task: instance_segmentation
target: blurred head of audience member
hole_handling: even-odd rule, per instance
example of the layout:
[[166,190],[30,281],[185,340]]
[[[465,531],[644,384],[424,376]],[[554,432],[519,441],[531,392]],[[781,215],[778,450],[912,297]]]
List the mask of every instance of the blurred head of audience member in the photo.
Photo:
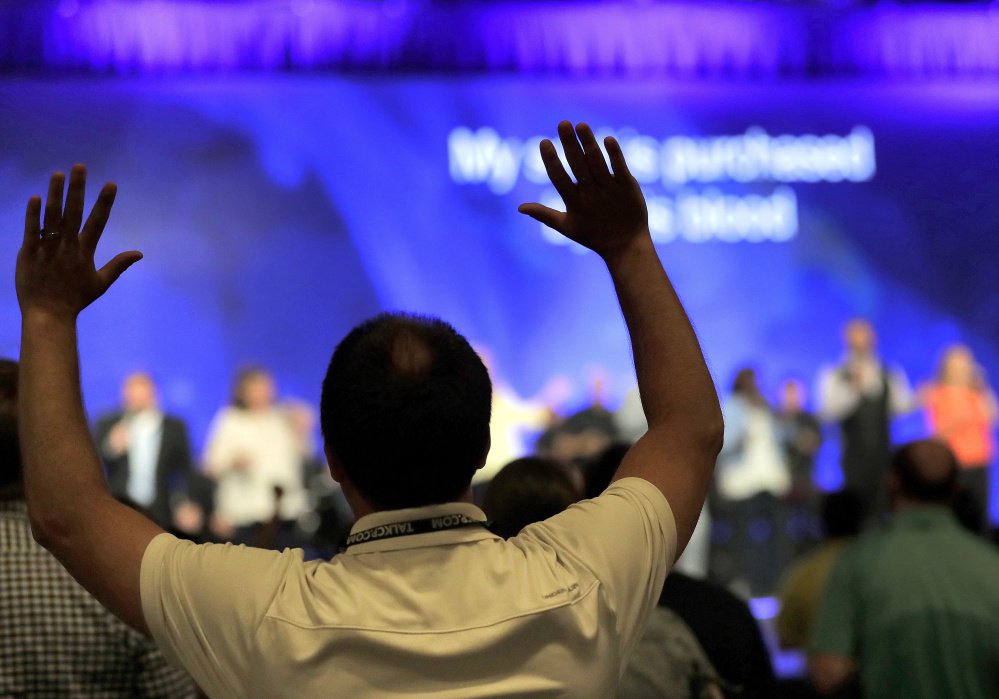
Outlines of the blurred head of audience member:
[[919,440],[905,445],[897,450],[893,456],[889,476],[889,488],[893,509],[901,509],[914,506],[937,505],[947,506],[951,503],[957,487],[959,466],[953,452],[940,440]]
[[270,409],[275,401],[276,393],[276,386],[272,376],[264,367],[252,365],[243,368],[238,371],[234,381],[232,393],[232,405],[237,408],[254,412],[261,412]]
[[121,392],[122,408],[129,413],[136,413],[158,407],[158,397],[156,387],[151,375],[145,372],[135,372],[127,376],[123,382]]
[[617,443],[610,446],[588,464],[584,474],[585,478],[584,497],[590,499],[598,496],[608,487],[630,446],[623,443]]
[[467,498],[473,473],[484,464],[490,442],[491,383],[486,367],[464,337],[443,321],[404,314],[382,314],[354,328],[335,349],[323,383],[320,420],[332,475],[341,485],[358,518],[371,511],[426,506]]
[[0,670],[0,694],[16,696],[124,696],[178,698],[196,696],[196,687],[185,673],[170,666],[154,643],[116,618],[78,584],[50,553],[36,543],[31,533],[23,491],[22,468],[17,426],[18,363],[0,358]]
[[854,357],[867,357],[875,354],[877,342],[877,337],[873,326],[867,318],[854,318],[847,322],[843,331],[843,342],[848,353]]
[[516,536],[528,524],[544,520],[562,511],[578,500],[580,494],[567,470],[558,462],[538,457],[525,457],[514,461],[505,466],[489,483],[484,496],[483,510],[493,524],[492,528],[495,533],[505,538]]
[[825,494],[820,505],[822,526],[825,539],[838,539],[851,538],[859,534],[863,525],[863,503],[860,497],[852,490],[845,489]]

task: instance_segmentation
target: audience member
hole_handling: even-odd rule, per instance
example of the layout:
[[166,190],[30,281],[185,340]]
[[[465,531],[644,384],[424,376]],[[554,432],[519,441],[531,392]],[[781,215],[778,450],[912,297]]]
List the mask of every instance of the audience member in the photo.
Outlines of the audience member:
[[811,675],[820,693],[832,692],[857,675],[864,696],[891,699],[956,697],[979,699],[999,696],[999,551],[981,539],[961,528],[948,506],[958,478],[958,462],[945,444],[931,439],[906,444],[893,455],[888,487],[894,512],[889,528],[864,535],[843,550],[828,579],[811,645]]
[[[722,586],[672,570],[667,577],[657,606],[674,612],[689,627],[724,687],[732,688],[732,695],[748,699],[762,699],[776,696],[776,681],[769,655],[759,627],[747,604]],[[623,445],[615,445],[594,461],[586,471],[585,497],[594,497],[607,487],[627,450]]]
[[57,560],[32,538],[23,491],[22,470],[17,427],[17,363],[0,359],[0,697],[165,697],[196,697],[195,686],[185,673],[170,666],[155,645],[111,614],[67,573]]
[[491,531],[504,538],[515,537],[526,525],[544,520],[561,512],[580,498],[580,493],[565,467],[561,463],[538,457],[526,457],[513,461],[501,469],[489,483],[484,494],[483,509],[492,524]]
[[330,467],[358,518],[341,556],[303,564],[301,551],[274,551],[181,541],[109,496],[85,422],[78,380],[75,318],[140,257],[138,252],[121,253],[97,271],[92,258],[115,196],[114,184],[106,184],[81,232],[85,168],[73,167],[64,210],[62,174],[52,176],[42,224],[40,197],[30,199],[15,281],[22,314],[21,416],[28,510],[34,534],[89,590],[134,627],[147,632],[213,696],[529,696],[610,697],[660,593],[669,566],[690,537],[711,478],[723,431],[717,396],[692,328],[655,252],[643,196],[614,138],[605,139],[613,174],[588,126],[561,122],[558,133],[576,181],[565,172],[553,143],[541,141],[541,157],[567,212],[527,203],[522,211],[596,252],[607,264],[629,330],[649,431],[626,455],[608,490],[504,541],[484,528],[482,512],[468,502],[472,474],[485,463],[489,442],[490,383],[485,367],[464,338],[442,321],[401,315],[384,315],[356,327],[335,349],[323,386],[321,420]]
[[786,379],[780,385],[780,399],[778,416],[781,434],[787,457],[787,461],[791,477],[791,496],[796,499],[811,500],[815,494],[814,473],[815,457],[822,443],[821,425],[816,417],[806,410],[804,385],[797,379]]
[[193,470],[191,452],[186,425],[181,418],[163,412],[159,405],[157,388],[150,374],[138,372],[125,377],[121,391],[122,409],[103,416],[97,420],[95,435],[107,472],[109,489],[115,497],[132,501],[144,509],[155,522],[165,528],[176,528],[186,531],[200,528],[203,517],[200,507],[188,500],[189,479]]
[[818,383],[819,415],[824,422],[839,423],[841,435],[841,466],[846,487],[858,493],[864,504],[867,519],[878,519],[886,508],[885,475],[890,459],[890,422],[892,417],[910,410],[913,404],[910,386],[903,371],[886,367],[877,354],[877,336],[870,321],[857,317],[846,324],[843,335],[845,354],[839,365],[825,368],[820,372]]
[[[282,523],[283,541],[293,537],[295,521],[306,509],[302,464],[307,446],[296,433],[289,417],[275,402],[275,383],[269,373],[261,367],[251,366],[239,371],[234,382],[232,402],[216,415],[209,430],[204,458],[206,473],[218,481],[216,497],[217,534],[241,543],[250,543],[255,540],[259,528],[273,519],[276,509]],[[274,498],[275,487],[281,489],[282,497]]]
[[747,593],[757,597],[774,593],[779,569],[785,561],[783,515],[781,500],[790,490],[791,480],[774,414],[758,385],[755,370],[745,367],[737,373],[731,394],[722,406],[725,419],[725,443],[720,455],[716,477],[717,500],[716,517],[727,521],[732,532],[725,549],[734,562],[728,568],[735,576],[734,585],[748,587]]
[[776,619],[776,631],[782,648],[805,649],[809,643],[825,585],[831,570],[845,545],[860,533],[863,519],[863,508],[859,497],[849,489],[828,494],[822,499],[821,512],[825,541],[814,550],[793,563],[785,573],[779,587],[780,610]]
[[931,432],[946,442],[955,455],[961,468],[959,478],[961,485],[970,493],[982,516],[977,528],[983,530],[988,512],[989,492],[989,469],[995,454],[995,438],[993,433],[999,414],[996,398],[969,348],[962,345],[955,345],[947,350],[942,358],[935,382],[922,392]]

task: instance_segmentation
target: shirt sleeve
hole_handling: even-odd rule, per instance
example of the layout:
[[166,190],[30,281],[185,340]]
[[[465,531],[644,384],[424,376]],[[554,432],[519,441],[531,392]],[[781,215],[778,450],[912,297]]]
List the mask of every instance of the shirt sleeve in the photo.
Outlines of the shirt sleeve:
[[810,645],[810,652],[831,654],[851,658],[857,658],[860,630],[860,620],[863,614],[859,582],[859,571],[856,544],[846,548],[837,560],[825,585]]
[[644,479],[631,477],[615,481],[598,497],[575,504],[565,511],[542,522],[527,526],[519,536],[533,538],[552,547],[565,560],[584,567],[599,581],[610,608],[614,614],[622,659],[627,659],[652,610],[657,604],[667,572],[674,560],[677,547],[677,534],[673,514],[661,491]]
[[227,544],[194,544],[165,533],[154,538],[145,551],[141,568],[140,589],[144,616],[153,638],[170,663],[185,669],[209,696],[241,696],[241,679],[249,674],[255,656],[254,639],[256,630],[290,570],[301,561],[301,551],[276,552]]
[[856,409],[861,397],[857,391],[843,375],[841,369],[834,367],[826,367],[820,374],[817,385],[817,390],[819,406],[818,413],[821,420],[827,422],[836,422],[844,418]]
[[915,406],[915,402],[912,390],[907,375],[900,369],[896,368],[887,372],[888,379],[889,405],[891,414],[894,416],[905,414],[913,410]]

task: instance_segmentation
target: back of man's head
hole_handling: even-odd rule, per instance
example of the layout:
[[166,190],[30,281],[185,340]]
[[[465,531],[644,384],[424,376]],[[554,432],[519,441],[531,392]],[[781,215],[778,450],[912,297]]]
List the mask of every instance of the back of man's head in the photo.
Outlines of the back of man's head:
[[954,494],[958,478],[958,464],[953,452],[942,442],[931,438],[908,443],[897,450],[892,458],[892,472],[894,487],[897,496],[916,503],[935,504],[949,504]]
[[855,536],[860,533],[863,522],[863,501],[857,493],[848,489],[828,493],[823,497],[821,505],[821,516],[825,537],[829,539],[835,539]]
[[493,524],[493,532],[505,538],[515,536],[527,525],[547,519],[561,512],[578,500],[581,495],[565,467],[555,461],[538,457],[524,457],[507,464],[490,482],[484,496],[483,509]]
[[18,363],[12,360],[0,359],[0,489],[22,482],[22,472],[17,422],[18,372]]
[[489,447],[489,425],[491,406],[491,384],[485,366],[464,337],[442,320],[401,314],[382,314],[354,328],[335,349],[322,387],[321,424],[329,454],[364,498],[378,510],[425,506],[454,500],[465,492],[476,469],[482,465]]

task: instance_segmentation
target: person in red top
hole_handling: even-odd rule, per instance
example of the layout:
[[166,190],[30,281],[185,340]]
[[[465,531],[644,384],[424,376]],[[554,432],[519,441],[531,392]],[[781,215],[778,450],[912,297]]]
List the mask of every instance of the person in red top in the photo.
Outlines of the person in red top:
[[947,349],[941,360],[936,379],[925,391],[925,404],[930,430],[937,437],[946,442],[955,455],[961,467],[961,483],[972,494],[982,513],[987,515],[989,488],[988,471],[995,453],[995,440],[993,432],[999,414],[995,395],[988,386],[982,372],[969,348],[962,345],[956,345]]

